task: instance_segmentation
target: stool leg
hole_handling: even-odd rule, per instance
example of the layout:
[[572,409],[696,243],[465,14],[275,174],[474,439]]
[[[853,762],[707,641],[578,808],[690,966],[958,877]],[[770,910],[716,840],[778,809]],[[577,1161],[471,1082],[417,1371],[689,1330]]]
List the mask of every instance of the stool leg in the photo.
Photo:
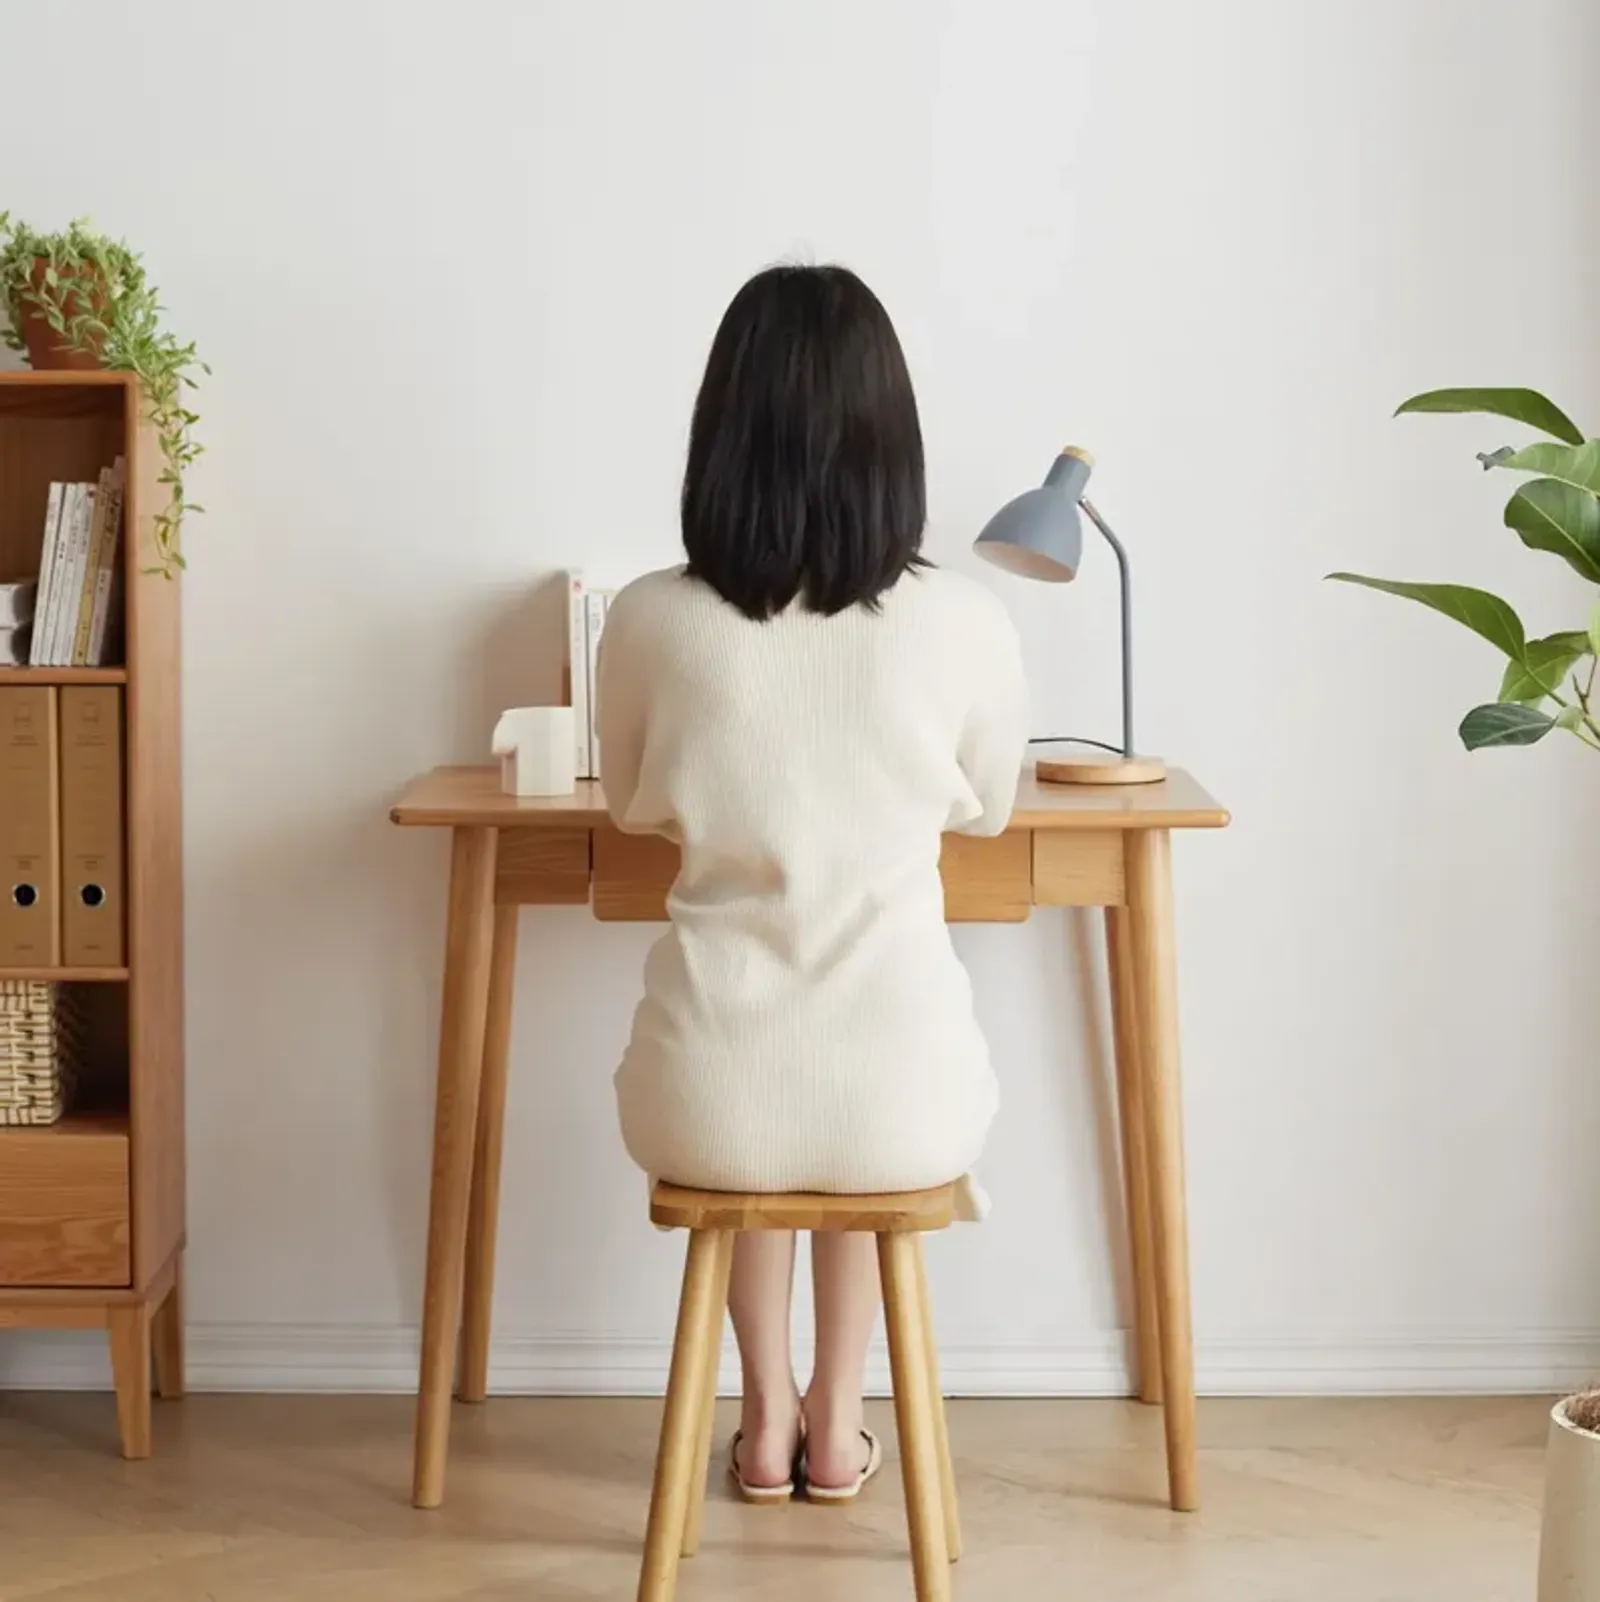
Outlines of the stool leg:
[[694,1452],[704,1423],[701,1397],[706,1371],[706,1348],[712,1332],[719,1267],[726,1231],[693,1231],[690,1236],[652,1493],[637,1602],[672,1602],[694,1469]]
[[724,1321],[727,1308],[736,1232],[727,1230],[720,1235],[711,1318],[712,1329],[706,1350],[700,1430],[694,1454],[694,1472],[697,1478],[692,1481],[681,1546],[682,1557],[694,1557],[699,1547],[704,1508],[708,1493],[712,1462],[715,1413]]
[[917,1602],[950,1602],[950,1584],[947,1537],[942,1499],[938,1450],[919,1296],[918,1243],[914,1234],[892,1233],[878,1235],[878,1247],[910,1543]]
[[917,1273],[917,1288],[939,1467],[945,1534],[949,1562],[960,1561],[962,1550],[956,1485],[950,1447],[945,1403],[940,1377],[938,1353],[921,1235],[913,1235]]

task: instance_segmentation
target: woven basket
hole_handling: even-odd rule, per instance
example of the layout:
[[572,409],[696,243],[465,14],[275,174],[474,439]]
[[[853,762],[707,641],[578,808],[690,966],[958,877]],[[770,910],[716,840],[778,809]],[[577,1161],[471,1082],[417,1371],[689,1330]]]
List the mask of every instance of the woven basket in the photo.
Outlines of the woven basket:
[[71,988],[41,981],[0,980],[0,1126],[46,1125],[61,1119],[68,1105],[81,1056],[82,1020]]

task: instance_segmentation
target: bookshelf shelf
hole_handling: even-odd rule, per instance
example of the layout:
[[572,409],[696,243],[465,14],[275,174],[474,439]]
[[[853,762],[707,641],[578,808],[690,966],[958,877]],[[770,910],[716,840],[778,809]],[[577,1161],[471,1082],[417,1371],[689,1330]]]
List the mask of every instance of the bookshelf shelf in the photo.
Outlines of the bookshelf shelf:
[[130,1135],[129,1117],[125,1111],[105,1110],[90,1110],[69,1114],[53,1124],[41,1126],[0,1127],[0,1150],[6,1143],[18,1148],[24,1143],[34,1144],[73,1140],[128,1142]]
[[131,971],[125,967],[105,967],[101,968],[58,966],[42,967],[0,967],[0,980],[39,981],[55,983],[111,983],[128,981]]
[[120,667],[28,667],[2,666],[0,670],[0,685],[122,685],[128,682],[127,669]]
[[0,581],[38,576],[50,482],[91,482],[120,456],[126,461],[124,533],[120,548],[120,630],[124,667],[0,667],[0,688],[124,687],[121,699],[125,966],[0,968],[0,977],[84,986],[82,1103],[54,1126],[0,1130],[0,1342],[11,1328],[98,1328],[110,1336],[124,1456],[149,1456],[152,1368],[162,1396],[182,1394],[181,1278],[185,1228],[182,838],[179,644],[181,585],[145,571],[155,513],[165,500],[159,443],[143,413],[143,396],[130,376],[110,373],[0,372]]

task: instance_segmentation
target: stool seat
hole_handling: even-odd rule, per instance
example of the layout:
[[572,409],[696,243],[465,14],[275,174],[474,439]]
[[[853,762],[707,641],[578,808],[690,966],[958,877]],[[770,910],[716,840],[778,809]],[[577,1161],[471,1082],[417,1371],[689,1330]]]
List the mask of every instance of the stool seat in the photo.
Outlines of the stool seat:
[[651,1192],[650,1221],[659,1227],[696,1230],[781,1230],[885,1234],[933,1232],[947,1228],[957,1220],[957,1186],[952,1183],[921,1191],[866,1195],[736,1193],[688,1189],[658,1181]]

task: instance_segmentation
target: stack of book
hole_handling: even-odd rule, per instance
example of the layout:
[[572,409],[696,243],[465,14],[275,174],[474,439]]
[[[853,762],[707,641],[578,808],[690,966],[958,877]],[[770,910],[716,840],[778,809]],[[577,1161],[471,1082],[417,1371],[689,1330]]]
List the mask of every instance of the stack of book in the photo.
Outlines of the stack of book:
[[597,656],[609,603],[616,591],[589,587],[581,573],[568,573],[568,629],[567,674],[576,731],[575,771],[578,778],[599,778],[600,745],[596,721],[597,699],[595,691]]
[[102,470],[97,483],[52,483],[49,490],[43,539],[41,568],[33,610],[28,662],[33,666],[102,666],[107,662],[113,643],[112,621],[117,609],[116,587],[122,532],[125,479],[124,462],[120,456],[112,466]]
[[25,665],[29,659],[28,654],[37,585],[33,579],[0,584],[0,666]]

